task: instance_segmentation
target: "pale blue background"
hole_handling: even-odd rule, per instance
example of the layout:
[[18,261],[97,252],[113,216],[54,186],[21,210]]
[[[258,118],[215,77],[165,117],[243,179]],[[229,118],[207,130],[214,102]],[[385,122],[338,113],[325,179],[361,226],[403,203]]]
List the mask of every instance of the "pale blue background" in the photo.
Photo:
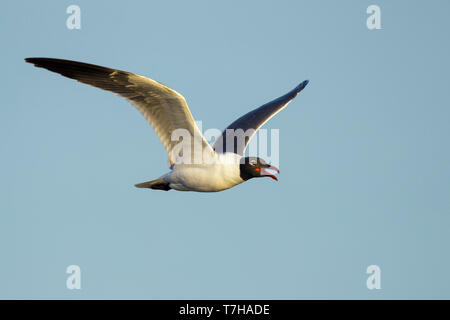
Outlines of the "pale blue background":
[[[450,226],[450,90],[449,1],[166,1],[119,1],[7,1],[0,12],[1,60],[0,156],[0,298],[253,298],[257,299],[350,298],[450,298],[449,230]],[[150,126],[127,102],[112,95],[26,64],[23,58],[32,56],[54,57],[79,60],[141,73],[170,86],[185,96],[196,119],[203,120],[204,127],[224,127],[243,113],[287,92],[306,78],[312,81],[290,106],[266,124],[265,128],[280,128],[280,182],[268,179],[254,180],[224,192],[213,194],[150,191],[133,188],[134,183],[157,177],[167,171],[166,153]],[[82,291],[65,289],[67,265],[76,264],[82,268]],[[381,5],[382,31],[366,29],[366,7],[371,4]],[[66,7],[77,3],[82,9],[82,30],[66,29]],[[371,291],[366,288],[366,268],[375,263],[382,269],[382,289]]]

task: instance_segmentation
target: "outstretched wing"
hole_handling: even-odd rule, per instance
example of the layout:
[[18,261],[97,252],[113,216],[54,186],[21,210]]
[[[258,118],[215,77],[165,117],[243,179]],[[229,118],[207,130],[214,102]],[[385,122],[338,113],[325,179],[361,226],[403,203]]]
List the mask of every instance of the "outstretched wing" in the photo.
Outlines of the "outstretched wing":
[[259,128],[267,122],[271,118],[280,111],[303,90],[309,81],[305,80],[295,88],[286,94],[246,114],[235,121],[227,127],[217,139],[213,147],[215,151],[219,153],[232,152],[241,155],[243,155],[250,140]]
[[164,146],[169,156],[169,166],[174,165],[178,155],[174,148],[181,141],[172,141],[171,136],[175,129],[182,129],[190,136],[191,155],[194,155],[194,147],[201,146],[202,152],[206,150],[213,154],[213,150],[203,136],[195,123],[184,97],[180,94],[158,82],[143,76],[132,73],[85,63],[67,60],[47,58],[26,58],[25,61],[33,64],[37,67],[41,67],[78,81],[101,89],[110,91],[125,98],[139,110],[153,128]]

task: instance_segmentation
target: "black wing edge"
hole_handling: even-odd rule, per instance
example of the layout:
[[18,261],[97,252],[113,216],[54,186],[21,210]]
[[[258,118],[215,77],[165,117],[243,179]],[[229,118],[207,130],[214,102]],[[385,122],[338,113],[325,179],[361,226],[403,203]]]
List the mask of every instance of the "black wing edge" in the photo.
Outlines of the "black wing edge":
[[249,136],[245,136],[245,139],[240,139],[234,134],[228,138],[228,140],[234,139],[234,143],[229,145],[233,146],[233,150],[227,150],[227,132],[229,129],[233,130],[242,129],[244,133],[249,129],[257,130],[261,125],[293,99],[304,89],[309,82],[309,80],[305,80],[296,87],[284,95],[272,101],[265,104],[260,107],[249,112],[238,119],[228,126],[216,140],[213,147],[215,151],[220,153],[231,152],[241,155],[243,154],[250,138]]
[[72,79],[79,80],[79,78],[88,75],[93,75],[106,77],[110,74],[115,71],[121,72],[122,71],[109,68],[91,64],[68,60],[51,58],[42,58],[34,57],[32,58],[25,58],[25,61],[32,64],[37,67],[44,68],[50,71],[55,72]]

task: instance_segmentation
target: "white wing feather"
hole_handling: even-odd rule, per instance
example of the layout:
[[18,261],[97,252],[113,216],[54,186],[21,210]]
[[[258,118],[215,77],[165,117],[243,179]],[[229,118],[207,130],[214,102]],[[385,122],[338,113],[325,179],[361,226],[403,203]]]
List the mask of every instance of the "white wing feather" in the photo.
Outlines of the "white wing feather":
[[177,161],[178,154],[173,149],[181,141],[172,141],[172,133],[177,129],[185,129],[190,137],[191,155],[194,155],[194,146],[201,146],[202,155],[213,155],[214,151],[202,135],[192,116],[185,99],[181,94],[156,81],[140,75],[132,73],[85,63],[67,60],[46,58],[27,58],[26,61],[32,63],[37,67],[41,67],[86,84],[102,89],[110,91],[126,99],[139,110],[152,127],[163,144],[169,156],[169,167]]

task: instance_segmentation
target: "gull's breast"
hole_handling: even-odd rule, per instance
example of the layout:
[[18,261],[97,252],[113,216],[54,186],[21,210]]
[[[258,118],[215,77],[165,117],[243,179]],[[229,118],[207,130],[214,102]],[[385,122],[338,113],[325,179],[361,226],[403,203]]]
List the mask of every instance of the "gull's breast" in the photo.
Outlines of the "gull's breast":
[[217,192],[227,189],[245,181],[240,176],[239,163],[233,162],[227,162],[225,161],[211,164],[191,165],[179,164],[181,165],[175,165],[172,172],[168,174],[166,178],[169,183],[171,188],[181,191]]

